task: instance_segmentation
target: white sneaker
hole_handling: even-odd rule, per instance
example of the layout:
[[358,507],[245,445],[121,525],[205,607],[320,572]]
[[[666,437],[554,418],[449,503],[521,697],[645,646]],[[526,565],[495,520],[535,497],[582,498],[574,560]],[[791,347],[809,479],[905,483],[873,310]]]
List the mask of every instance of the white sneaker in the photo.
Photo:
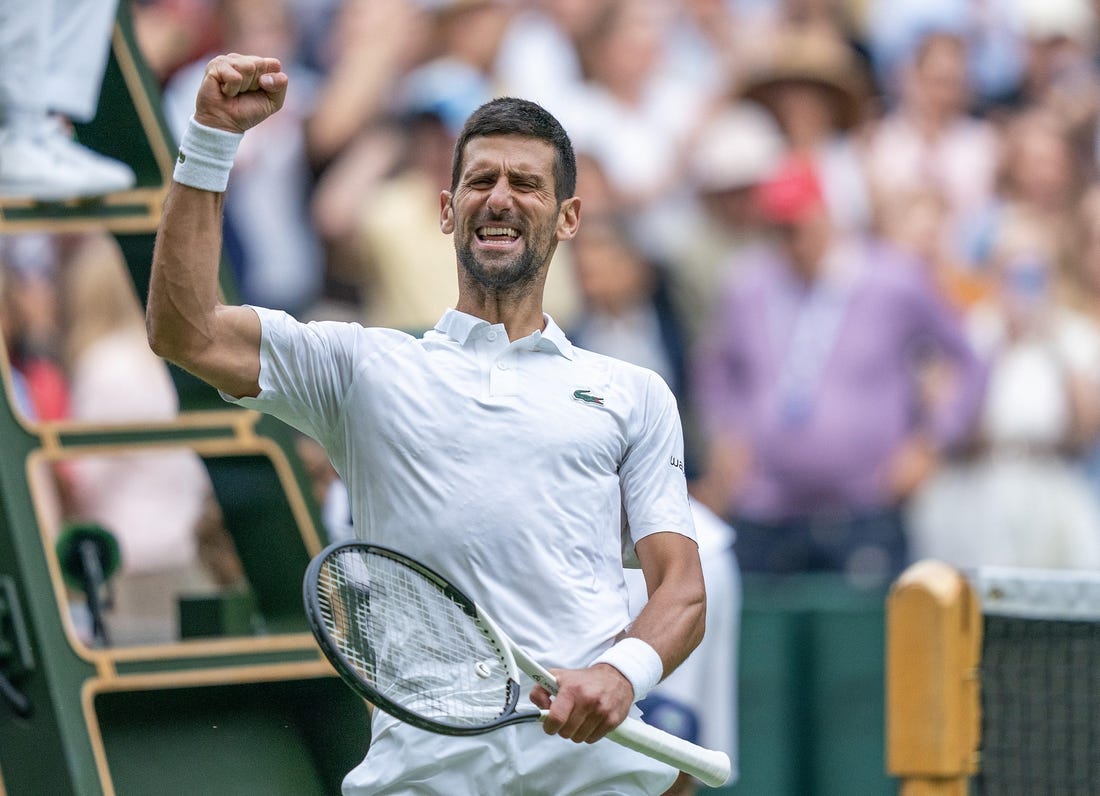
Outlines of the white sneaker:
[[43,201],[56,201],[97,196],[131,188],[136,182],[136,176],[128,165],[99,154],[79,144],[68,135],[60,122],[52,119],[42,123],[36,130],[26,133],[0,128],[0,196],[32,198]]

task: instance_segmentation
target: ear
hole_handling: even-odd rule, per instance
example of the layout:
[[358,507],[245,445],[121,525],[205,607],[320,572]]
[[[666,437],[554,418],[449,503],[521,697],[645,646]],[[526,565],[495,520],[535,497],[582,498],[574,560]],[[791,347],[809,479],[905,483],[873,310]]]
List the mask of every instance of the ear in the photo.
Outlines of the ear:
[[564,201],[559,209],[556,237],[558,241],[564,241],[572,239],[579,228],[581,201],[579,197],[573,197]]
[[450,234],[455,230],[454,213],[452,201],[452,195],[449,191],[443,190],[440,195],[440,229],[445,234]]

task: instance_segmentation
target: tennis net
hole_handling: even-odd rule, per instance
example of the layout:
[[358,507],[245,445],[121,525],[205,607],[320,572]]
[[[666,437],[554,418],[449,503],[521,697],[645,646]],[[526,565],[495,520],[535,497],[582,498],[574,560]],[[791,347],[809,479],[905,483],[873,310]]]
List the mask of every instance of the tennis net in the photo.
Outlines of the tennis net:
[[989,568],[968,574],[978,594],[984,623],[980,669],[981,725],[978,772],[972,783],[976,794],[1064,794],[1068,796],[1100,794],[1100,573]]
[[916,793],[927,785],[931,792],[985,796],[1018,794],[1022,796],[1092,796],[1100,793],[1100,573],[998,568],[961,572],[937,561],[917,562],[895,582],[887,604],[888,768]]

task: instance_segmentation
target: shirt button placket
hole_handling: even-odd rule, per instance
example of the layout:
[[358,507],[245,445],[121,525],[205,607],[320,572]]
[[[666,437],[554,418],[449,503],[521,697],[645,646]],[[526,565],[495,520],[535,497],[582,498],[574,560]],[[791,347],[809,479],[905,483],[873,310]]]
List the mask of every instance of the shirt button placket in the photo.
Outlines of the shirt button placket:
[[515,367],[511,359],[513,354],[509,351],[504,351],[496,358],[495,365],[492,369],[490,380],[491,395],[510,395],[515,394]]

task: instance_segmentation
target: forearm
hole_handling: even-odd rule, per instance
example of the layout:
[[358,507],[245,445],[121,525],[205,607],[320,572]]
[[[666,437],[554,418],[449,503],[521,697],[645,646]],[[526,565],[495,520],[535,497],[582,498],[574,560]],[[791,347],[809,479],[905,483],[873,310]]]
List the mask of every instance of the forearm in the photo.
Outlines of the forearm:
[[194,353],[212,344],[214,339],[213,320],[219,301],[218,273],[222,241],[221,224],[224,194],[173,183],[168,193],[155,242],[146,317],[150,347],[159,355],[185,366]]
[[[608,663],[618,669],[634,686],[636,699],[643,699],[646,691],[674,670],[702,640],[705,628],[706,597],[701,564],[696,541],[675,531],[649,534],[637,542],[636,549],[645,578],[648,596],[646,604],[613,647],[597,658],[596,662]],[[629,639],[637,639],[644,644],[632,643]]]
[[682,581],[671,581],[667,579],[652,592],[646,605],[625,633],[626,637],[639,638],[653,648],[660,657],[663,665],[662,678],[668,675],[681,664],[702,640],[705,628],[706,599],[700,571],[699,578],[686,578]]
[[705,593],[697,546],[692,539],[677,533],[655,533],[640,540],[636,547],[649,587],[649,602],[619,640],[586,668],[574,670],[551,670],[558,680],[558,695],[554,700],[542,687],[536,687],[530,696],[536,705],[550,711],[543,725],[545,730],[579,742],[596,740],[621,723],[628,714],[631,704],[644,698],[649,689],[678,666],[702,639],[705,623]]

